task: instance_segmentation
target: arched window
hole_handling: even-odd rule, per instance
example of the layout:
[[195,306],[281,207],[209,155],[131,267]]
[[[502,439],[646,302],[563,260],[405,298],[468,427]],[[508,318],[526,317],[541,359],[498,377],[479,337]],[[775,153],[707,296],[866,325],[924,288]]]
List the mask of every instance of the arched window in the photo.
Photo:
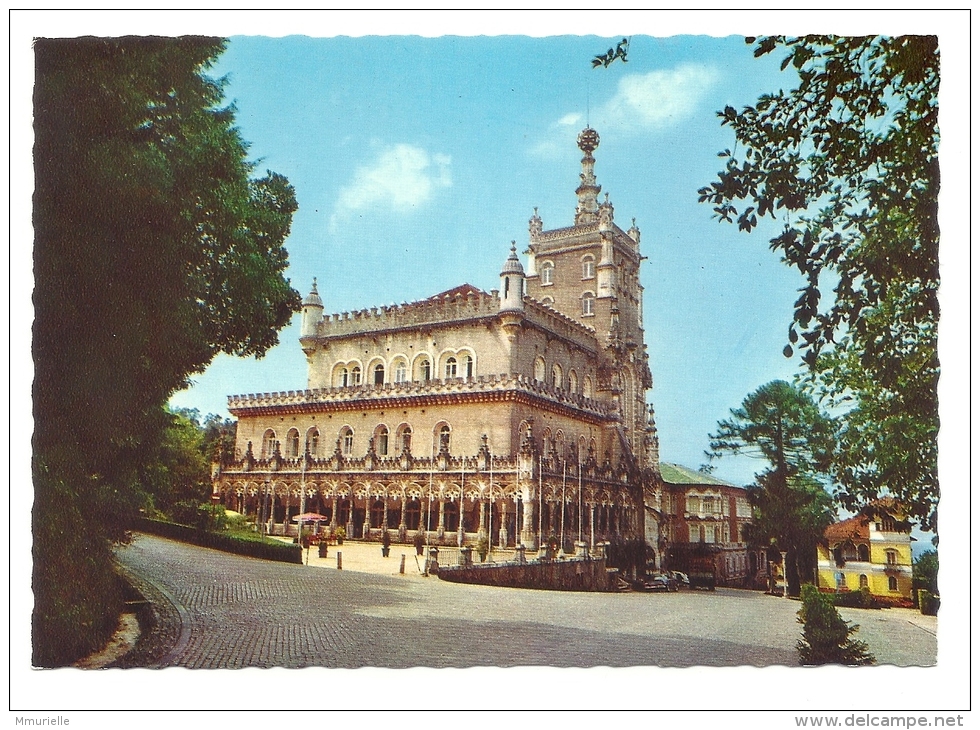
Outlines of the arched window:
[[574,370],[570,370],[568,377],[568,388],[570,392],[577,393],[578,391],[578,376]]
[[890,550],[886,550],[886,563],[889,565],[895,565],[898,563],[898,559],[897,552],[894,550],[888,549]]
[[419,364],[419,379],[424,382],[430,380],[431,376],[431,367],[430,363],[428,359],[422,359]]
[[582,258],[582,280],[593,279],[595,276],[595,260],[593,255],[587,255]]
[[402,452],[411,452],[412,430],[410,426],[404,425],[400,430],[398,434],[400,447]]
[[553,307],[554,301],[552,297],[544,297],[541,301],[541,303],[545,306],[550,308]]
[[588,376],[586,376],[583,381],[583,396],[590,399],[593,395],[592,384],[592,379]]
[[457,377],[457,362],[456,358],[451,356],[446,360],[445,365],[445,378],[448,379]]
[[439,430],[439,449],[442,450],[449,451],[450,447],[450,435],[451,431],[449,425],[443,424]]
[[395,383],[401,383],[407,381],[407,363],[403,360],[398,360],[395,366]]
[[547,286],[554,283],[554,264],[549,261],[541,263],[540,276],[540,281],[542,286]]
[[341,447],[342,453],[346,456],[353,454],[353,447],[354,435],[352,429],[349,427],[344,427],[341,431]]
[[536,381],[543,382],[545,381],[545,360],[541,357],[537,357],[534,362],[534,369],[533,376]]
[[341,367],[338,372],[337,385],[339,387],[347,387],[349,384],[349,370],[345,367]]
[[381,456],[387,456],[389,452],[389,432],[386,426],[381,425],[377,428],[375,439],[376,452]]
[[298,457],[300,454],[299,450],[300,442],[299,433],[297,429],[293,428],[288,431],[287,436],[287,456],[293,458]]
[[462,357],[462,367],[463,377],[472,378],[474,374],[474,362],[472,356],[465,354]]
[[361,384],[361,370],[357,365],[351,368],[350,385],[357,386]]
[[271,429],[268,429],[264,434],[262,443],[261,458],[266,459],[270,458],[275,450],[276,436],[275,432]]
[[870,556],[869,549],[868,545],[861,544],[857,546],[858,554],[858,561],[865,562],[870,562]]
[[898,584],[896,576],[888,576],[888,587],[889,591],[898,591]]
[[315,427],[308,430],[306,437],[306,446],[312,456],[318,456],[319,442],[319,430]]
[[581,302],[582,308],[582,316],[594,316],[594,303],[595,297],[592,292],[585,292],[582,296]]
[[379,363],[375,366],[374,371],[374,386],[383,385],[384,383],[385,370],[384,365]]
[[552,386],[557,389],[561,389],[564,383],[563,380],[563,374],[562,369],[560,365],[556,363],[553,365],[552,372]]
[[865,574],[861,574],[859,577],[859,588],[868,588],[869,586],[868,576]]

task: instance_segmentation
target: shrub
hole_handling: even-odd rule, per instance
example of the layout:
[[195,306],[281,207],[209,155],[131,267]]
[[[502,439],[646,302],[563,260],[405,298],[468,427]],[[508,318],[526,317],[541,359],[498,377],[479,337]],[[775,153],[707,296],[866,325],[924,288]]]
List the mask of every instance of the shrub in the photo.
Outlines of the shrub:
[[200,530],[190,526],[157,520],[143,519],[138,521],[136,529],[168,538],[206,547],[258,558],[298,564],[302,564],[302,550],[299,545],[285,543],[275,540],[267,540],[252,533],[218,533]]
[[868,609],[880,609],[882,605],[870,592],[870,588],[863,587],[857,591],[851,591],[834,594],[834,604],[840,607],[844,607]]
[[840,616],[831,597],[820,593],[811,583],[802,587],[802,605],[798,613],[798,622],[803,625],[802,639],[796,642],[801,665],[841,664],[846,665],[867,665],[875,663],[875,658],[870,654],[866,643],[849,637],[858,630],[859,625],[850,625]]
[[934,616],[938,615],[938,611],[940,606],[940,601],[939,597],[924,589],[918,590],[918,601],[921,614]]

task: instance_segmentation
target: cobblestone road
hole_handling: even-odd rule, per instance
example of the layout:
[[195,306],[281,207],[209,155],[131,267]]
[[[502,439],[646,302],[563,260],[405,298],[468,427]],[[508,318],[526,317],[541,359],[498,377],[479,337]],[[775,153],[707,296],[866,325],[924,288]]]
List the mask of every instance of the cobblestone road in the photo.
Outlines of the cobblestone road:
[[[158,612],[165,622],[179,620],[180,627],[161,626],[171,637],[171,647],[152,664],[196,668],[283,667],[448,667],[541,665],[560,666],[711,666],[797,664],[795,644],[800,632],[794,616],[799,604],[745,591],[601,594],[519,590],[446,583],[434,577],[377,575],[261,561],[140,534],[132,544],[117,551],[120,563],[149,583],[177,609]],[[894,611],[862,612],[860,637],[868,642],[881,663],[932,665],[936,654],[936,636]],[[864,631],[865,624],[873,624],[871,634]]]

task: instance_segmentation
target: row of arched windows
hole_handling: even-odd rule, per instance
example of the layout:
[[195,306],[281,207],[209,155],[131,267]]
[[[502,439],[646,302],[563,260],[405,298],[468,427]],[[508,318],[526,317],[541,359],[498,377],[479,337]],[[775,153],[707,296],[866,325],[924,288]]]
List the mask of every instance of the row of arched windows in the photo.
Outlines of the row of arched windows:
[[[377,426],[371,435],[374,440],[375,453],[379,456],[395,456],[407,451],[411,453],[413,430],[409,424],[404,423],[396,428],[393,440],[387,426],[383,424]],[[367,452],[367,443],[362,444],[360,452],[355,451],[356,445],[354,428],[344,425],[337,434],[341,453],[345,456],[359,455]],[[296,458],[305,453],[301,448],[299,431],[294,427],[287,432],[285,442],[280,446],[283,457]],[[440,422],[433,430],[434,446],[435,450],[450,450],[451,427],[448,423]],[[277,437],[275,430],[267,429],[263,436],[260,458],[267,459],[274,453]],[[312,457],[324,456],[320,452],[320,431],[314,426],[307,431],[306,446]]]
[[[546,260],[539,263],[538,268],[540,276],[540,284],[543,286],[549,286],[555,284],[555,263],[549,260]],[[581,268],[581,280],[595,279],[595,257],[591,254],[586,254],[580,258]]]
[[[583,316],[595,316],[595,293],[591,291],[586,291],[580,296],[581,306],[581,312]],[[544,296],[541,301],[545,306],[554,308],[554,299],[549,296]]]
[[[566,376],[562,367],[559,363],[554,363],[549,374],[544,358],[539,356],[535,358],[533,376],[536,381],[548,384],[557,389],[567,390],[573,393],[579,394],[579,377],[575,370],[571,369]],[[581,394],[588,398],[592,398],[592,381],[589,376],[585,376],[582,381]]]
[[[306,449],[313,455],[317,455],[320,444],[320,432],[315,426],[306,431],[305,449],[301,446],[300,433],[296,428],[292,428],[287,432],[285,440],[281,446],[281,453],[288,458],[295,458],[301,456]],[[261,458],[270,458],[274,452],[277,441],[277,433],[272,429],[267,429],[263,436],[261,450]]]
[[[438,377],[446,379],[463,378],[472,378],[475,374],[475,357],[470,351],[461,350],[454,353],[443,353],[439,370],[434,373],[431,358],[425,354],[417,355],[411,365],[406,357],[398,356],[388,365],[382,362],[371,362],[368,366],[368,384],[379,386],[388,383],[402,383],[410,381],[425,382]],[[332,380],[334,387],[354,387],[362,385],[362,372],[360,364],[356,361],[345,363],[337,363],[334,367]]]

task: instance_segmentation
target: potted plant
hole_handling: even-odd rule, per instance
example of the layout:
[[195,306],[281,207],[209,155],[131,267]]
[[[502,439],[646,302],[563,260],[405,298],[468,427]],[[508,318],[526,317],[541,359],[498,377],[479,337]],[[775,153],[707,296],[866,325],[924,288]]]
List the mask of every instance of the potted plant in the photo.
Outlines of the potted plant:
[[481,563],[486,561],[486,558],[489,551],[489,539],[485,536],[480,536],[477,541],[476,548]]
[[424,545],[425,540],[423,535],[422,530],[417,530],[414,539],[414,545],[417,553],[420,557],[423,553]]
[[335,535],[338,545],[342,545],[345,537],[346,537],[346,529],[342,526],[336,527]]
[[391,539],[389,531],[386,529],[382,529],[382,553],[383,557],[387,558],[389,556]]

